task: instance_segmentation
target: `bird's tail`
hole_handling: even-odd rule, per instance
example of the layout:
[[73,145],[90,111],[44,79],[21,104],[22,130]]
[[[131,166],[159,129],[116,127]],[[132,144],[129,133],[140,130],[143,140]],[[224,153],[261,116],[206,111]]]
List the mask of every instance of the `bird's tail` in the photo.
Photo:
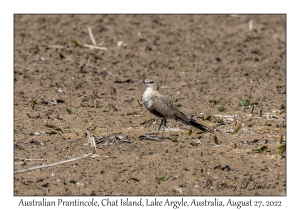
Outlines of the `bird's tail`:
[[211,130],[205,126],[198,123],[195,119],[187,117],[185,114],[179,111],[176,116],[178,120],[179,120],[183,123],[187,125],[189,125],[201,130],[205,132],[212,132],[212,130]]
[[206,126],[202,125],[195,121],[196,120],[191,119],[188,123],[190,125],[205,132],[211,132]]

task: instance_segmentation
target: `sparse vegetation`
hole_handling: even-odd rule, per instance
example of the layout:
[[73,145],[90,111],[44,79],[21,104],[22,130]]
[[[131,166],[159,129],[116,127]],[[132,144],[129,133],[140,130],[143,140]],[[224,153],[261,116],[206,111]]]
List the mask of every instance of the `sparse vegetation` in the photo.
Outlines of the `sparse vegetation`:
[[241,106],[250,106],[250,101],[247,99],[242,101],[238,104]]
[[164,176],[160,176],[159,179],[161,181],[167,181],[170,177],[166,175]]
[[222,106],[218,108],[218,111],[221,112],[225,111],[227,109],[223,106]]
[[67,108],[66,109],[67,113],[72,114],[72,113],[71,109]]

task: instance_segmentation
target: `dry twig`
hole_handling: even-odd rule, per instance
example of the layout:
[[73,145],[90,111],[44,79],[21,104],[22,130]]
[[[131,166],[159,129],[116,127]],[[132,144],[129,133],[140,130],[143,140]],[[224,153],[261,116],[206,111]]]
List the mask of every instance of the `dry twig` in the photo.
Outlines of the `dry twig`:
[[92,42],[94,46],[95,44],[96,46],[96,42],[93,35],[91,27],[87,27],[88,29],[89,34]]
[[86,130],[87,133],[88,143],[90,143],[92,148],[93,148],[93,154],[94,154],[98,153],[96,151],[96,147],[95,138],[92,136],[90,131],[88,130]]
[[82,46],[92,49],[97,49],[106,51],[109,50],[105,47],[101,47],[93,45],[82,44],[84,45]]
[[37,169],[45,168],[60,165],[58,164],[62,164],[70,162],[84,158],[85,158],[91,155],[91,153],[90,153],[88,154],[87,154],[83,156],[72,159],[59,162],[47,165],[36,166],[36,167],[26,169],[22,170],[15,171],[14,174],[21,173]]

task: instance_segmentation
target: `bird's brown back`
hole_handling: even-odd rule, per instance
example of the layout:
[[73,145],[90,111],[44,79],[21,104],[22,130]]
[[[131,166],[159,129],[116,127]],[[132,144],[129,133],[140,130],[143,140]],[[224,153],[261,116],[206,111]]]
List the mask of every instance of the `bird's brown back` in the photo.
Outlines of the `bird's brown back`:
[[181,112],[178,108],[167,96],[162,93],[159,93],[158,91],[152,95],[151,99],[153,102],[153,109],[155,109],[155,111],[159,113],[163,116],[167,118],[175,119],[175,120],[179,119],[179,120],[187,122],[190,120],[185,114]]

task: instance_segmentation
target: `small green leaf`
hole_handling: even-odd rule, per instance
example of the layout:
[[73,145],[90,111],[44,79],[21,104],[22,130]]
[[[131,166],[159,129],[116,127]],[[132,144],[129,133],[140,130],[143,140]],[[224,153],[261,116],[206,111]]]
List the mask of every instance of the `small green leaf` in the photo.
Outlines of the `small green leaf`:
[[264,146],[260,148],[254,150],[255,153],[262,153],[266,151],[267,151],[268,147],[266,146]]
[[72,111],[68,108],[66,108],[66,111],[70,114],[72,114]]
[[216,136],[214,136],[214,141],[216,145],[220,145],[220,144]]
[[162,181],[166,181],[171,177],[167,176],[162,176],[158,178],[160,179],[158,180]]
[[49,135],[54,135],[58,133],[56,131],[53,131],[49,132],[44,132]]
[[37,99],[35,99],[34,101],[33,99],[31,106],[34,111],[35,106],[37,103],[36,104]]
[[193,142],[191,142],[190,145],[198,147],[199,143]]
[[219,101],[220,100],[216,100],[215,98],[211,100],[209,100],[210,103],[214,103],[215,106]]
[[232,133],[233,134],[237,133],[241,127],[239,124],[239,127],[238,125]]
[[266,146],[264,146],[261,148],[262,152],[263,152],[267,151],[268,147]]
[[46,124],[45,126],[53,129],[57,129],[57,127],[55,125],[51,124]]
[[283,136],[281,134],[280,141],[279,143],[282,144],[283,140]]
[[139,41],[142,42],[146,42],[148,40],[144,38],[139,38]]
[[83,45],[79,43],[79,42],[75,40],[71,40],[72,43],[77,47],[83,48]]
[[252,150],[255,152],[253,153],[262,153],[262,152],[261,148],[256,149]]
[[69,180],[69,183],[75,184],[78,183],[74,180]]
[[214,119],[216,120],[216,122],[222,125],[225,125],[224,121],[222,119],[218,118]]
[[129,115],[138,115],[138,112],[134,111],[135,112],[131,112],[127,113],[127,117]]
[[219,106],[218,111],[222,112],[227,109],[223,106],[221,107],[220,108]]
[[204,131],[200,130],[201,131],[197,131],[196,134],[201,134],[206,133]]
[[43,182],[44,180],[44,178],[37,178],[37,182]]
[[172,142],[178,142],[178,139],[175,137],[173,137],[171,138]]
[[239,104],[241,106],[250,106],[250,101],[246,99],[246,100],[241,101]]
[[71,40],[71,42],[77,46],[79,46],[79,45],[78,41],[74,40]]
[[52,124],[45,124],[45,126],[53,129],[58,131],[62,131],[61,128],[59,128]]
[[282,155],[284,151],[285,153],[286,149],[286,145],[283,145],[279,147],[278,148],[276,151],[277,156],[278,155]]
[[208,120],[208,122],[211,118],[211,116],[207,116],[204,120]]
[[192,129],[190,129],[188,133],[188,135],[189,137],[192,133]]
[[96,108],[102,108],[103,106],[97,103],[96,106]]

